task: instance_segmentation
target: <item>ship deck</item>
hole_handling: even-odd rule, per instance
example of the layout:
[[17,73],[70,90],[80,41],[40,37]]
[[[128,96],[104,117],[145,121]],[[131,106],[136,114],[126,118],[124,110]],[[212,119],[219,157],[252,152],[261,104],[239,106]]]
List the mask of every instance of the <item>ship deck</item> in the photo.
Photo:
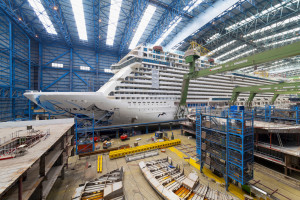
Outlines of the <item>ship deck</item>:
[[[18,132],[18,136],[24,136],[28,135],[26,127],[28,125],[32,125],[35,130],[43,131],[45,134],[49,129],[50,133],[45,140],[43,137],[40,142],[28,149],[28,151],[25,155],[5,160],[0,160],[0,196],[10,189],[19,179],[22,176],[30,170],[31,170],[29,175],[34,174],[33,179],[28,178],[31,183],[25,184],[23,182],[23,198],[26,199],[31,195],[38,184],[42,182],[43,178],[39,177],[38,175],[39,168],[35,165],[43,155],[57,143],[62,137],[74,124],[74,119],[65,119],[63,120],[49,120],[39,121],[37,124],[36,121],[28,121],[12,122],[0,123],[0,137],[3,141],[7,141],[11,139],[13,133]],[[55,159],[60,152],[52,151],[53,156],[46,161],[46,174],[51,168],[55,161]],[[7,196],[11,196],[7,199],[14,199],[17,192]]]

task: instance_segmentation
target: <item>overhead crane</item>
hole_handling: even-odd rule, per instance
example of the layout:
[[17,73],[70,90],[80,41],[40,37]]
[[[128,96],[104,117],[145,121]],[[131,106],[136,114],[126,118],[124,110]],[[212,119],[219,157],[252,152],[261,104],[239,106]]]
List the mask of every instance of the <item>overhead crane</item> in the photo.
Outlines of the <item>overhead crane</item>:
[[[300,41],[293,43],[288,45],[273,49],[264,51],[260,53],[238,59],[222,64],[209,68],[197,71],[195,69],[195,65],[196,61],[200,56],[205,55],[205,52],[201,55],[201,51],[199,51],[199,46],[192,44],[190,48],[186,51],[185,56],[185,60],[189,65],[189,73],[184,75],[181,92],[181,97],[180,102],[178,106],[175,118],[185,118],[188,111],[186,103],[188,93],[189,83],[191,79],[196,79],[198,78],[225,72],[230,71],[236,70],[247,67],[257,65],[264,63],[286,58],[298,55],[300,55]],[[206,53],[208,51],[204,49]]]
[[250,95],[247,101],[246,105],[250,106],[256,94],[261,93],[273,93],[274,95],[271,100],[270,104],[273,105],[275,101],[280,94],[300,94],[300,82],[288,82],[290,83],[283,82],[283,83],[254,86],[244,87],[236,87],[233,89],[233,93],[230,101],[230,105],[233,105],[236,101],[240,93],[245,92],[250,92]]

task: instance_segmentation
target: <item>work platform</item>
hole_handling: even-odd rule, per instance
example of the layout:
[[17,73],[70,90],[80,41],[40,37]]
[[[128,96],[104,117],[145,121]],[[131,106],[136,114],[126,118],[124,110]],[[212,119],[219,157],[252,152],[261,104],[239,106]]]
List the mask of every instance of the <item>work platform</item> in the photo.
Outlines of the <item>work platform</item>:
[[23,155],[18,156],[4,160],[0,160],[0,199],[8,200],[23,199],[21,200],[32,199],[45,199],[59,175],[62,179],[64,176],[64,167],[67,166],[67,159],[73,150],[73,148],[68,147],[73,144],[74,128],[74,119],[57,119],[53,120],[29,121],[10,122],[0,123],[0,136],[1,142],[0,147],[5,145],[6,149],[9,141],[15,138],[19,139],[23,137],[34,134],[35,132],[46,133],[44,136],[37,140],[27,148],[27,152]]

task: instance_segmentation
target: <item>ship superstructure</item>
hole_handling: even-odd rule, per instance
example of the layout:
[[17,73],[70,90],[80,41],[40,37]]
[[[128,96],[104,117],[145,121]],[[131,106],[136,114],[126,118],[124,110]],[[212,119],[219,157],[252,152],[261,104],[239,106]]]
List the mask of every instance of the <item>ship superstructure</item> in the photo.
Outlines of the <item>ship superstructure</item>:
[[[111,66],[111,70],[115,75],[96,92],[41,92],[31,91],[23,94],[28,98],[41,107],[47,110],[50,114],[58,117],[67,116],[84,115],[103,120],[110,119],[114,124],[147,122],[173,120],[181,93],[181,87],[184,74],[188,73],[189,69],[187,64],[185,64],[183,53],[177,52],[164,52],[161,47],[157,49],[144,46],[138,46],[130,52],[117,63]],[[236,73],[226,73],[228,74],[212,75],[195,80],[191,80],[187,100],[189,106],[203,105],[220,106],[225,106],[230,99],[234,86],[245,86],[269,84],[275,81]],[[271,100],[272,94],[263,94],[255,97],[254,104],[260,106],[267,104]],[[197,70],[214,66],[213,63],[206,60],[199,60],[196,65]],[[249,94],[245,93],[240,95],[237,104],[243,104]],[[276,101],[278,102],[287,101],[283,96]]]

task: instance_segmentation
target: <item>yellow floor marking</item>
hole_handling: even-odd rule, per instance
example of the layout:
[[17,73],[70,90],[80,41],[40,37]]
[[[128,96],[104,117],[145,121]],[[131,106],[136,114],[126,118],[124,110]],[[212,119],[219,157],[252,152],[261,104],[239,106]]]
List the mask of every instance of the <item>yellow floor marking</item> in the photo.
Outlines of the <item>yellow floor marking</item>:
[[[241,199],[244,199],[244,194],[246,194],[242,189],[232,184],[230,184],[228,188],[229,192],[230,192],[236,196]],[[210,170],[205,167],[203,167],[203,173],[208,177],[213,179],[217,182],[224,184],[225,184],[225,182],[224,178],[221,178],[211,172],[211,170]],[[180,158],[185,158],[188,156],[186,155],[174,147],[170,147],[167,149],[169,149],[173,152],[177,154]],[[200,164],[196,163],[196,160],[195,160],[191,158],[189,160],[190,165],[191,165],[197,169],[200,170]],[[186,161],[188,161],[187,159]]]

